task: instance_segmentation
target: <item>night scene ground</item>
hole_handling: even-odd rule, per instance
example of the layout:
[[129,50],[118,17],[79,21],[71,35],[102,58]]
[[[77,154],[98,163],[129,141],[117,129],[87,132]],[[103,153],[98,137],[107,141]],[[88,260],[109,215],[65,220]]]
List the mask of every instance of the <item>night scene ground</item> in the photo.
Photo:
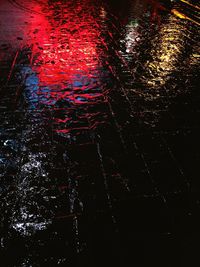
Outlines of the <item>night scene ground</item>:
[[200,88],[199,84],[200,40],[200,2],[195,0],[0,0],[0,248],[0,267],[145,267],[149,266],[164,267],[200,267]]

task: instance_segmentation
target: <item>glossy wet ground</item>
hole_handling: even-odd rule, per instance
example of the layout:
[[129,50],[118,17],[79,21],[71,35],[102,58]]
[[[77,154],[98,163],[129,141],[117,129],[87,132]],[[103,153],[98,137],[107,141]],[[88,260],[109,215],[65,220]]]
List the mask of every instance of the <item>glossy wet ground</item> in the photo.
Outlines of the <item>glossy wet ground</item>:
[[1,200],[0,205],[1,267],[62,266],[137,266],[198,266],[193,264],[198,258],[198,249],[200,217],[200,184],[199,175],[200,153],[199,141],[200,127],[200,95],[198,83],[199,71],[199,6],[193,1],[175,1],[173,6],[163,5],[158,1],[137,0],[131,1],[114,1],[70,0],[66,1],[28,0],[0,0],[0,120],[1,124],[0,137],[0,192]]

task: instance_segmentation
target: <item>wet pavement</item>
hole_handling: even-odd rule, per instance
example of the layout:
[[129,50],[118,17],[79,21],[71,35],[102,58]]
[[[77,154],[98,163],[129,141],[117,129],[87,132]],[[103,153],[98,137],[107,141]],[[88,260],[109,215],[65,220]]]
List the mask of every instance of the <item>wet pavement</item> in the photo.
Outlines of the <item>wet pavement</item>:
[[66,0],[0,0],[0,7],[0,165],[0,228],[1,242],[0,267],[71,266],[128,266],[145,267],[152,264],[156,266],[197,266],[198,254],[200,215],[200,185],[199,174],[200,154],[199,139],[200,129],[199,54],[200,6],[194,1],[176,0],[171,4],[151,0],[118,1]]

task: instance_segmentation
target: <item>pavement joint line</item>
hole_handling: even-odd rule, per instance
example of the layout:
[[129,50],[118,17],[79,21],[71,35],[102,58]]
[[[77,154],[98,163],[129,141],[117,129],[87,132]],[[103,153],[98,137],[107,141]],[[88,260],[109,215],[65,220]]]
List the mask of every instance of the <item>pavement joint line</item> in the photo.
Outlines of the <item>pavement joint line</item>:
[[16,53],[12,63],[11,68],[8,75],[7,80],[6,86],[7,85],[11,78],[15,65],[19,54],[19,49]]

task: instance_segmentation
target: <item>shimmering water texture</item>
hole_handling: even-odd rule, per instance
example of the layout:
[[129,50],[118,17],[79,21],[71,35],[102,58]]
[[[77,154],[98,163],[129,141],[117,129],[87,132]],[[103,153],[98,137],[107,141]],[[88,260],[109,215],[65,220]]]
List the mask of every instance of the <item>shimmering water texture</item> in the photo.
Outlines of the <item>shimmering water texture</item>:
[[187,257],[193,238],[198,236],[199,223],[200,183],[196,172],[200,163],[199,134],[200,113],[198,80],[199,74],[199,43],[200,7],[192,0],[163,1],[149,0],[116,1],[68,0],[0,0],[0,7],[0,208],[0,233],[1,243],[0,266],[5,267],[96,266],[146,266],[152,261],[155,266],[183,266],[188,261],[191,267],[191,261]]

